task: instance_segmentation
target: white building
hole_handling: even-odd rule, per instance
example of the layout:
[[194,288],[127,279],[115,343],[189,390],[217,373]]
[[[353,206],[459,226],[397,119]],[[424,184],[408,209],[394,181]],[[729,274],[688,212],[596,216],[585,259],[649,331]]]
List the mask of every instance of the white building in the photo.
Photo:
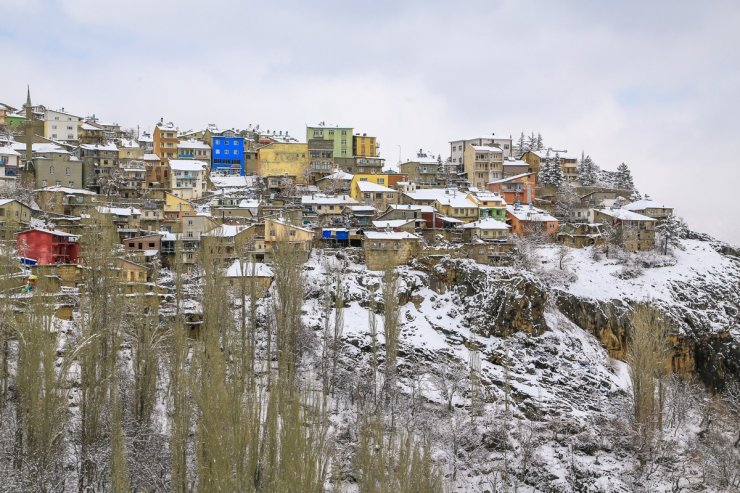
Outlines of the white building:
[[44,136],[49,139],[59,141],[79,141],[79,127],[82,120],[80,117],[67,113],[62,110],[58,111],[46,109],[44,116]]
[[194,200],[202,197],[207,187],[207,171],[209,164],[205,162],[196,160],[177,160],[171,159],[169,163],[171,170],[170,178],[171,182],[170,185],[173,195],[186,200]]
[[473,139],[450,141],[451,151],[451,162],[459,168],[457,169],[464,170],[465,162],[464,154],[466,146],[470,145],[498,147],[502,149],[504,159],[512,157],[512,137],[482,137]]

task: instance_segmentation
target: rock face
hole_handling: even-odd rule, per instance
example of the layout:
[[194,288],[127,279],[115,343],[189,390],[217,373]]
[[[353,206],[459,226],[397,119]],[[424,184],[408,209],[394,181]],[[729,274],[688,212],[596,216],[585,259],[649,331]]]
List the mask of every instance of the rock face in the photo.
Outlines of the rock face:
[[[740,348],[731,336],[729,331],[712,331],[703,324],[704,318],[684,306],[678,305],[669,306],[664,303],[655,303],[674,322],[674,326],[679,328],[678,334],[669,338],[674,351],[669,364],[674,372],[688,374],[696,373],[709,388],[721,389],[728,378],[740,378]],[[612,358],[624,360],[628,336],[632,328],[630,318],[632,307],[630,303],[620,300],[603,301],[584,298],[560,291],[555,296],[556,306],[569,320],[595,336],[607,350]]]
[[430,272],[430,285],[436,292],[443,292],[449,289],[456,290],[466,310],[464,318],[470,328],[480,335],[487,337],[495,336],[499,337],[521,332],[538,335],[547,330],[544,314],[548,301],[547,288],[531,274],[506,268],[490,269],[469,260],[447,259],[437,264]]

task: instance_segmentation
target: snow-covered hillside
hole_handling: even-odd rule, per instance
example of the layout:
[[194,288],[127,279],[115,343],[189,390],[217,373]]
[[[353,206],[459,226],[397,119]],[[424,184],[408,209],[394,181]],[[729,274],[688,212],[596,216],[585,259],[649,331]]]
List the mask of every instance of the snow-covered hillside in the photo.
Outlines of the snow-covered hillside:
[[[436,455],[455,491],[505,491],[504,484],[533,491],[636,491],[646,487],[656,491],[711,490],[722,491],[722,486],[707,479],[706,444],[699,438],[703,418],[696,408],[672,426],[648,471],[629,436],[630,379],[628,365],[611,357],[595,327],[580,327],[560,308],[576,300],[601,310],[612,303],[625,312],[633,302],[652,301],[683,314],[689,313],[707,323],[685,322],[676,329],[729,334],[724,344],[737,348],[740,269],[737,259],[718,253],[716,244],[707,241],[685,240],[673,258],[651,255],[604,259],[587,249],[569,249],[561,268],[562,251],[554,245],[537,248],[534,272],[483,266],[468,260],[443,260],[434,266],[417,262],[399,269],[401,306],[400,385],[411,400],[422,397],[426,411],[418,427],[434,435]],[[380,312],[382,273],[369,271],[345,252],[315,251],[305,270],[308,286],[304,312],[304,322],[322,338],[326,313],[322,292],[330,286],[337,267],[341,270],[344,299],[343,365],[351,386],[359,384],[372,356],[372,323],[381,347],[384,341]],[[338,398],[339,416],[351,410],[350,402]],[[738,375],[736,362],[724,361],[723,368]],[[454,406],[451,412],[445,411],[448,400]],[[669,398],[679,402],[678,391]],[[450,380],[461,383],[451,388]]]

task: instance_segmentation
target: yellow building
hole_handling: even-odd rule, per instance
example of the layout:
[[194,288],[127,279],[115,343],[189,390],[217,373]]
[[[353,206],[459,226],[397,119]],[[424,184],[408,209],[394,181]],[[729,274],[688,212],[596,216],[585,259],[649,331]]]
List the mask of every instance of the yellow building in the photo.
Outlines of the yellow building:
[[377,139],[376,137],[368,136],[365,134],[357,134],[353,136],[353,152],[354,156],[371,157],[376,157],[378,148]]
[[466,223],[474,221],[479,218],[479,210],[478,205],[461,194],[450,195],[442,196],[436,199],[433,204],[441,214]]
[[264,177],[269,176],[283,176],[294,177],[297,184],[303,184],[307,183],[307,171],[309,162],[308,155],[308,145],[305,143],[272,143],[258,150],[257,169],[257,174]]

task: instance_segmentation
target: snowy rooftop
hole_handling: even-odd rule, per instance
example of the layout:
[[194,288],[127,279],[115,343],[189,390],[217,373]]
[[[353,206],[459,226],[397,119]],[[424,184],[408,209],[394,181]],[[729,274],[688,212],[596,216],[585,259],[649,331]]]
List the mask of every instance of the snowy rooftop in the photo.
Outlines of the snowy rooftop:
[[178,149],[208,149],[212,148],[209,145],[202,142],[194,139],[184,140],[178,143]]
[[318,181],[327,180],[344,180],[348,181],[353,179],[354,175],[340,170],[338,170],[333,173],[322,178]]
[[523,173],[509,177],[501,179],[488,182],[490,184],[504,183],[518,179],[529,176],[535,174],[533,173]]
[[25,231],[18,234],[24,233],[30,231],[37,231],[55,235],[58,236],[74,238],[79,238],[79,235],[76,235],[72,234],[59,230],[50,230],[42,228],[33,228],[35,229]]
[[214,186],[218,188],[245,188],[253,185],[253,177],[234,175],[225,176],[211,175],[210,179]]
[[435,207],[428,205],[403,204],[402,204],[389,204],[389,207],[394,210],[401,210],[418,211],[424,213],[432,213],[436,211]]
[[146,161],[160,161],[160,159],[158,155],[151,153],[146,153],[145,155],[144,153],[143,160]]
[[482,202],[499,202],[502,206],[506,204],[502,196],[496,193],[492,192],[480,191],[481,192],[476,192],[472,194],[474,198]]
[[17,151],[10,147],[0,147],[0,155],[6,155],[19,156],[21,155]]
[[174,171],[203,171],[208,165],[206,162],[197,160],[170,160],[169,162],[170,168]]
[[546,149],[531,151],[541,159],[545,159],[549,150],[550,158],[554,158],[556,154],[562,159],[578,159],[578,157],[572,154],[568,154],[567,150],[559,150],[550,148]]
[[95,209],[102,214],[110,214],[120,216],[125,216],[140,215],[142,214],[141,210],[133,207],[128,208],[120,207],[115,207],[99,206]]
[[361,192],[378,192],[383,193],[396,192],[396,190],[371,182],[367,181],[358,181],[357,184],[358,187]]
[[364,234],[367,239],[374,240],[420,240],[420,237],[411,233],[405,232],[383,231],[385,232],[371,231],[364,231]]
[[46,192],[62,192],[67,194],[82,195],[98,195],[97,193],[84,189],[78,189],[60,186],[49,186],[39,189],[35,190],[35,192],[43,191]]
[[460,227],[467,229],[497,230],[507,230],[511,227],[503,222],[491,218],[481,219],[481,220],[465,224]]
[[80,145],[80,149],[90,150],[107,151],[114,152],[118,152],[118,147],[114,144],[111,143],[107,144],[84,144]]
[[240,260],[236,260],[226,269],[226,277],[273,277],[273,272],[270,267],[263,263],[258,263],[244,262]]
[[[35,153],[49,153],[70,154],[65,149],[60,146],[56,144],[50,143],[33,143],[32,146],[32,151]],[[25,151],[26,147],[26,143],[14,143],[12,146],[13,149],[19,151]]]
[[301,197],[301,204],[332,205],[356,204],[359,203],[348,195],[333,196],[321,194],[317,194],[313,195],[305,195]]
[[551,215],[547,211],[530,206],[522,206],[516,207],[513,205],[506,205],[507,212],[521,221],[534,221],[538,222],[553,221],[557,221],[557,219]]
[[397,220],[384,220],[372,221],[373,227],[382,229],[387,228],[398,228],[416,222],[412,219],[399,219]]
[[472,201],[465,196],[461,195],[446,195],[448,196],[443,196],[436,199],[439,204],[455,208],[478,208],[477,204]]
[[233,237],[249,228],[249,226],[241,225],[230,225],[224,224],[213,229],[203,234],[204,236],[215,237]]
[[503,162],[503,166],[530,166],[528,165],[530,164],[525,161],[521,160],[506,160]]
[[476,151],[481,152],[493,152],[500,153],[504,151],[500,148],[495,146],[487,146],[474,145],[470,146]]
[[440,188],[431,188],[427,189],[421,189],[413,191],[404,192],[405,195],[413,200],[424,200],[433,201],[439,197],[443,197],[448,195],[461,194],[457,189],[452,188],[448,189]]
[[622,207],[624,209],[630,211],[639,211],[647,209],[667,209],[671,208],[662,203],[649,199],[643,199],[628,204]]
[[624,209],[594,209],[597,211],[604,214],[619,220],[626,221],[657,221],[650,217],[646,216]]

